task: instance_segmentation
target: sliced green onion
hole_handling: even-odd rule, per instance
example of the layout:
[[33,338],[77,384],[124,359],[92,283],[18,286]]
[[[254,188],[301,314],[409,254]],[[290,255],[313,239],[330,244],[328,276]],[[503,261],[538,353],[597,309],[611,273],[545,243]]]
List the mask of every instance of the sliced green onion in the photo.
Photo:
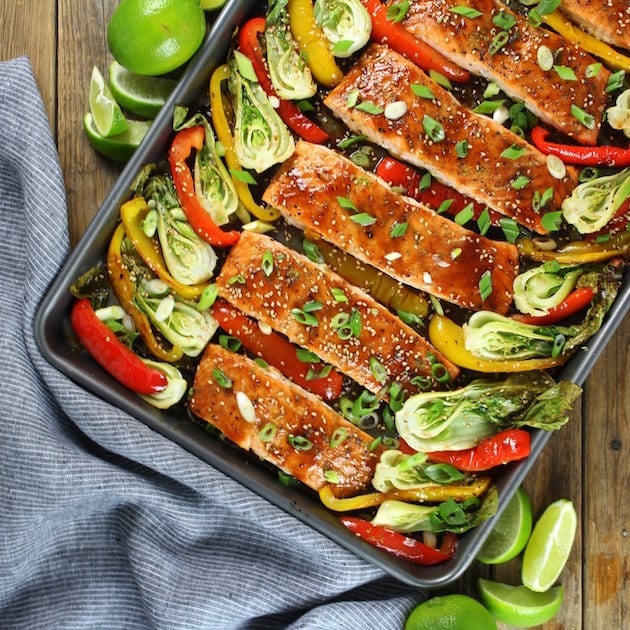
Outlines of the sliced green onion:
[[218,368],[213,368],[212,372],[212,376],[219,386],[223,388],[228,389],[232,387],[232,381],[223,371]]
[[333,448],[335,448],[339,446],[347,439],[348,435],[348,430],[344,427],[338,427],[332,434],[329,441],[329,445]]
[[454,202],[454,199],[447,199],[443,201],[442,201],[439,206],[436,212],[439,214],[442,214],[446,212]]
[[510,37],[508,31],[500,31],[493,39],[490,44],[488,51],[489,55],[493,55],[500,51],[508,42]]
[[404,236],[407,230],[408,226],[407,221],[402,223],[394,223],[390,230],[390,238],[396,238]]
[[586,67],[585,74],[586,78],[593,78],[597,76],[601,70],[602,66],[601,62],[598,62],[590,64]]
[[522,190],[531,182],[530,178],[524,175],[520,174],[511,182],[511,187],[516,190]]
[[562,211],[552,211],[544,214],[541,219],[541,224],[543,228],[550,232],[560,229],[562,222]]
[[142,228],[145,235],[149,238],[153,237],[157,231],[158,221],[159,216],[157,210],[152,209],[147,212],[145,217],[142,222]]
[[307,326],[318,326],[318,321],[316,317],[311,313],[298,308],[293,308],[291,312],[294,318],[300,323]]
[[308,257],[307,258],[313,262],[320,264],[326,262],[318,246],[313,242],[307,239],[304,239],[302,245],[304,254]]
[[201,312],[202,311],[206,310],[212,306],[216,300],[218,296],[218,286],[216,283],[212,283],[205,288],[201,296],[197,305],[197,310]]
[[358,208],[355,205],[349,198],[341,196],[337,196],[336,199],[339,204],[343,209],[350,210],[354,212],[358,212]]
[[237,338],[233,336],[227,335],[219,335],[219,345],[223,348],[232,352],[236,352],[240,349],[242,345],[241,341]]
[[572,68],[566,66],[554,65],[553,64],[553,68],[558,75],[562,80],[573,81],[577,81],[577,77],[575,73]]
[[257,182],[250,172],[239,169],[230,169],[230,175],[237,181],[250,185],[256,185]]
[[566,174],[566,166],[562,160],[557,156],[549,154],[546,158],[547,169],[552,176],[556,179],[560,180],[564,178]]
[[399,0],[401,1],[392,4],[387,8],[386,15],[386,20],[393,23],[397,23],[403,21],[408,13],[410,4],[408,0]]
[[372,225],[376,222],[376,218],[368,213],[362,212],[361,213],[355,214],[350,217],[350,221],[351,220],[359,225],[364,227]]
[[455,151],[458,158],[464,158],[468,155],[469,145],[467,140],[463,140],[456,143],[455,147]]
[[490,270],[486,270],[481,276],[478,283],[480,294],[482,301],[485,301],[492,293],[493,288],[492,285],[492,278]]
[[435,96],[433,92],[429,87],[422,84],[418,84],[414,83],[415,84],[411,84],[411,89],[414,94],[415,95],[421,98],[429,99],[430,100],[434,100]]
[[343,290],[337,287],[331,287],[330,292],[336,302],[348,302],[348,299],[346,295]]
[[271,251],[267,250],[263,254],[261,263],[261,267],[265,275],[268,277],[273,273],[274,265],[273,255]]
[[319,363],[320,360],[318,356],[313,352],[303,348],[298,348],[296,351],[296,355],[299,361],[306,363]]
[[502,10],[501,9],[498,13],[493,16],[492,21],[494,25],[506,31],[510,30],[512,28],[516,25],[516,19],[510,14]]
[[576,105],[572,103],[570,110],[572,115],[580,122],[589,129],[593,129],[595,126],[595,118],[590,114]]
[[364,101],[355,105],[355,109],[371,115],[379,115],[384,112],[384,108],[377,105],[368,101]]
[[268,442],[272,441],[275,437],[277,433],[278,427],[273,422],[268,422],[263,426],[259,432],[259,438],[264,442]]
[[554,57],[553,53],[549,47],[544,45],[540,45],[537,50],[537,61],[539,66],[543,71],[547,71],[551,70],[554,66]]
[[461,209],[454,218],[454,221],[459,225],[464,225],[473,218],[474,214],[474,204],[475,203],[471,202]]
[[375,379],[384,384],[387,380],[387,371],[383,364],[375,357],[371,356],[369,360],[369,364],[370,370]]
[[341,150],[348,148],[353,145],[357,143],[363,142],[367,140],[367,137],[364,135],[354,135],[338,142],[337,144],[338,148],[343,149]]
[[491,226],[490,212],[488,208],[484,208],[484,209],[477,219],[477,224],[479,231],[482,236],[486,234]]
[[512,145],[500,153],[501,157],[512,160],[517,159],[523,156],[527,152],[526,148],[516,145]]
[[514,243],[520,234],[520,230],[518,224],[514,219],[505,217],[499,220],[499,224],[507,241],[511,243]]
[[288,435],[288,440],[291,446],[297,451],[307,451],[312,449],[313,445],[311,441],[306,437],[300,436]]
[[323,474],[325,480],[329,483],[333,484],[337,484],[341,481],[337,472],[333,470],[325,470]]
[[607,85],[605,89],[606,93],[611,92],[623,87],[625,75],[625,70],[618,70],[610,75],[607,82]]
[[449,11],[456,14],[469,19],[473,19],[481,16],[484,14],[478,10],[468,6],[462,5],[458,5],[449,9]]
[[444,140],[446,136],[443,128],[441,124],[437,120],[424,113],[422,121],[423,128],[426,133],[432,141],[436,142],[440,142]]
[[450,381],[450,374],[444,365],[438,362],[431,364],[431,372],[436,381],[442,383],[446,383]]

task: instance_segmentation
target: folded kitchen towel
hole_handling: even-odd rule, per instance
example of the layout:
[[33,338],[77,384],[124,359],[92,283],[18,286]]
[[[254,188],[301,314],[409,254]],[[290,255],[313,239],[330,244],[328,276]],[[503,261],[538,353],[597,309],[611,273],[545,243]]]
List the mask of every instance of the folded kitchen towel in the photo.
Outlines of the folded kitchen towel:
[[0,296],[2,304],[0,370],[0,623],[2,629],[110,628],[211,629],[234,628],[314,628],[373,629],[401,628],[407,612],[427,595],[391,578],[113,406],[84,391],[47,363],[37,347],[32,326],[39,302],[69,252],[64,186],[58,158],[44,108],[27,58],[0,63]]

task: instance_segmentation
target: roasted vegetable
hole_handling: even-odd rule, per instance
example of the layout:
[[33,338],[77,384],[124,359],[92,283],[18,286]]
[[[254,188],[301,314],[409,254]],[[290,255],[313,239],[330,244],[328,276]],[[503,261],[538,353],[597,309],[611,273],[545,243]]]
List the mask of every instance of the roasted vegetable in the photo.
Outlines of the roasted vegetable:
[[264,33],[268,69],[271,80],[278,96],[283,99],[294,100],[306,99],[311,97],[316,93],[317,87],[310,69],[301,55],[290,28],[287,6],[288,0],[273,0],[269,2]]
[[432,532],[436,533],[445,532],[463,533],[477,526],[495,514],[498,506],[498,497],[496,489],[493,485],[481,499],[473,498],[460,503],[450,499],[437,506],[419,505],[393,500],[382,503],[371,523],[400,533],[425,532]]
[[149,367],[159,370],[166,378],[167,383],[166,388],[159,392],[140,396],[149,404],[159,409],[166,409],[171,407],[178,403],[184,396],[188,388],[188,383],[183,377],[180,371],[174,366],[170,364],[162,362],[158,362],[145,358],[141,358],[142,362]]
[[575,287],[579,277],[585,272],[584,266],[564,265],[554,261],[550,261],[520,274],[514,279],[514,303],[520,312],[535,316],[547,315],[550,309],[559,305]]
[[258,82],[254,71],[248,58],[235,49],[230,61],[230,91],[233,97],[233,104],[235,116],[234,133],[236,157],[244,169],[252,169],[259,173],[287,159],[293,152],[295,144],[292,135],[273,107]]
[[630,89],[626,89],[617,97],[615,105],[608,108],[606,114],[607,120],[612,128],[623,131],[624,135],[630,139]]
[[365,46],[370,38],[372,24],[370,15],[360,0],[315,0],[314,7],[315,20],[332,46],[333,56],[341,58],[347,58]]
[[575,188],[570,196],[565,199],[562,204],[562,213],[565,220],[572,225],[582,234],[587,234],[599,231],[605,226],[630,196],[630,167],[614,174],[596,178],[582,183]]
[[544,372],[528,372],[510,376],[504,380],[478,379],[457,390],[445,392],[430,392],[413,395],[406,400],[401,410],[396,413],[396,427],[399,434],[412,449],[422,452],[453,450],[461,450],[473,447],[489,436],[509,427],[530,426],[554,431],[565,423],[572,403],[582,391],[578,386],[566,381],[556,382]]
[[139,284],[135,293],[134,300],[138,307],[149,319],[154,327],[169,341],[175,346],[181,348],[184,354],[191,357],[198,356],[203,350],[216,331],[218,324],[206,310],[200,312],[194,303],[186,302],[168,290],[167,285],[158,280],[149,280]]

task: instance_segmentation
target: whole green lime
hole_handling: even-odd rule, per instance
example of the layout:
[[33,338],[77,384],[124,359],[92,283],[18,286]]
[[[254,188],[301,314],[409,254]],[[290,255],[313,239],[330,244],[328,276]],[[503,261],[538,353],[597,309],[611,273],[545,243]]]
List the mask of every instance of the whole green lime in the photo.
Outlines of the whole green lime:
[[488,610],[479,602],[471,597],[460,594],[447,595],[434,597],[421,603],[413,609],[405,623],[404,630],[497,630],[497,624]]
[[112,15],[108,24],[107,35],[109,49],[116,61],[132,72],[143,75],[162,75],[177,69],[190,59],[202,43],[206,30],[205,14],[198,0],[121,0]]

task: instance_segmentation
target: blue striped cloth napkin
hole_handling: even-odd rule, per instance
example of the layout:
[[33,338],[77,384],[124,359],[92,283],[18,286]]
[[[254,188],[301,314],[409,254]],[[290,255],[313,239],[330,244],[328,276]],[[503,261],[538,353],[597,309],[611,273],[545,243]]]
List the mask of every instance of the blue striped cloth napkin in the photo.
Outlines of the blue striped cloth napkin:
[[390,578],[121,411],[82,390],[48,364],[35,345],[33,322],[38,304],[69,250],[63,178],[46,114],[27,58],[0,63],[0,284],[2,311],[0,370],[0,629],[140,628],[183,629],[263,628],[400,629],[407,613],[425,594]]

